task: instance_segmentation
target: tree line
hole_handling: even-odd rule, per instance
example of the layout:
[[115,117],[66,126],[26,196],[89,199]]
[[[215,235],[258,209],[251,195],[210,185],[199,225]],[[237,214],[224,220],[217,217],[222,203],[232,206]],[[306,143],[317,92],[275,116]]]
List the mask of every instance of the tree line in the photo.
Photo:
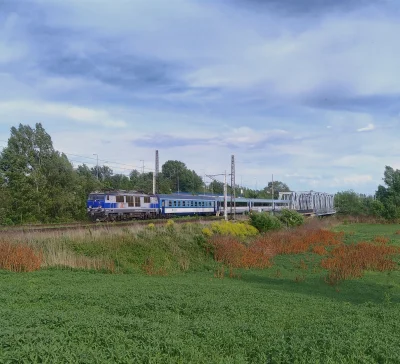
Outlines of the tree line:
[[385,166],[383,181],[384,185],[379,185],[374,195],[370,195],[360,194],[352,190],[340,192],[335,195],[335,206],[339,214],[355,216],[371,216],[384,218],[390,220],[400,219],[400,171],[389,166]]
[[[151,193],[153,189],[153,172],[141,173],[135,169],[127,176],[123,174],[114,174],[112,169],[106,165],[90,167],[85,164],[74,167],[66,155],[55,150],[50,136],[39,122],[33,127],[21,124],[17,127],[11,127],[11,133],[7,145],[3,150],[0,156],[0,187],[3,199],[0,209],[0,224],[12,224],[42,222],[59,222],[81,220],[86,217],[86,201],[89,193],[94,191],[117,190],[132,190]],[[223,194],[223,183],[215,180],[206,186],[201,176],[193,170],[188,169],[184,162],[174,160],[170,160],[163,164],[157,179],[157,192],[169,194],[174,192]],[[251,198],[272,198],[272,182],[261,190],[255,190],[234,186],[236,195]],[[274,198],[278,197],[279,192],[289,191],[289,187],[281,181],[274,181]],[[228,194],[233,192],[229,185]]]

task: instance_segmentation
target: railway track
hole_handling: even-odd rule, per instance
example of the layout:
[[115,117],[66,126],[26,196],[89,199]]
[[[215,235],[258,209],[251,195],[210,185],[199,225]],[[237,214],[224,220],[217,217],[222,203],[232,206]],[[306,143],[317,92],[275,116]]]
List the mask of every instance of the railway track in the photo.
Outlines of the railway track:
[[201,217],[186,217],[163,219],[142,220],[138,220],[118,222],[99,222],[95,223],[91,222],[81,222],[62,224],[52,224],[30,225],[17,226],[0,228],[0,235],[2,234],[16,232],[40,232],[63,231],[81,229],[98,229],[122,227],[139,226],[147,225],[151,223],[155,225],[160,225],[165,224],[168,220],[172,220],[177,224],[190,222],[211,221],[218,221],[223,220],[223,217],[211,216],[205,216]]

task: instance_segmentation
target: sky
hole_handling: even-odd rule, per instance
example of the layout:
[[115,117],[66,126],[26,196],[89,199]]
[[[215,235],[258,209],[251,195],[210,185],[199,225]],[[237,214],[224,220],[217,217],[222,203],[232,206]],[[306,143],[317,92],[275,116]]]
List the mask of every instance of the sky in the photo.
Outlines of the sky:
[[331,193],[351,189],[361,193],[373,194],[382,180],[385,165],[400,169],[400,41],[400,2],[395,0],[182,0],[0,0],[0,146],[5,147],[12,125],[41,123],[52,138],[56,149],[67,154],[74,165],[85,163],[92,167],[97,163],[109,165],[115,172],[128,174],[132,168],[148,171],[154,170],[154,152],[159,149],[161,164],[168,160],[180,160],[201,175],[229,173],[231,154],[236,158],[236,181],[250,188],[263,188],[273,178],[287,183],[292,190],[311,190]]

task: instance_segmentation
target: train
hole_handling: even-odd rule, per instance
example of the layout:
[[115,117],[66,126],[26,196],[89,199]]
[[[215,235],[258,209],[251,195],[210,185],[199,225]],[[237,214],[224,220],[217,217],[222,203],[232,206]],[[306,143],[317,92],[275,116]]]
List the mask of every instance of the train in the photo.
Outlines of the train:
[[[87,215],[93,221],[114,221],[136,219],[150,219],[197,215],[198,216],[219,216],[225,214],[225,196],[213,195],[169,194],[148,194],[140,192],[119,190],[113,191],[93,192],[89,194],[87,202]],[[334,203],[334,195],[310,191],[303,192],[280,192],[278,199],[262,199],[238,197],[232,199],[228,196],[226,205],[228,214],[247,214],[253,212],[278,212],[283,209],[295,210],[305,215],[312,215],[323,216],[335,214]]]

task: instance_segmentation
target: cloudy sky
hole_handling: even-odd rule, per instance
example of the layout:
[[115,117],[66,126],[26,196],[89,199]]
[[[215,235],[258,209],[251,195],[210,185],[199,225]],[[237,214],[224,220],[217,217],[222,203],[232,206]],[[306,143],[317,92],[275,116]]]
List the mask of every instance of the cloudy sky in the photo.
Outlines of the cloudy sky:
[[128,173],[132,167],[141,168],[143,159],[146,171],[153,168],[154,150],[159,148],[161,163],[169,159],[181,160],[200,174],[217,174],[229,170],[231,153],[236,157],[237,180],[250,187],[263,187],[273,177],[285,182],[294,190],[314,190],[331,192],[349,189],[372,194],[381,180],[385,164],[400,169],[400,61],[400,2],[396,0],[137,0],[0,0],[0,146],[5,146],[12,125],[42,123],[53,139],[56,149],[67,153],[73,163],[96,163],[94,153],[117,173]]

